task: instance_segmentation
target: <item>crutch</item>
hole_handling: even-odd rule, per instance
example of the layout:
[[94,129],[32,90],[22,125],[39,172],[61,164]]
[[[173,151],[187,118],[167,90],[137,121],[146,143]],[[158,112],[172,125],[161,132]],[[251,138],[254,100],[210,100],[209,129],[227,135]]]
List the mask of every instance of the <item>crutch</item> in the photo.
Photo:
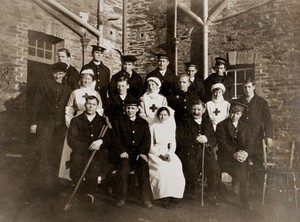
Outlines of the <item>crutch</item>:
[[205,171],[204,163],[205,157],[204,159],[205,151],[205,143],[203,144],[202,153],[202,169],[201,184],[201,207],[205,206],[204,205],[204,174],[205,176],[204,169]]
[[[90,164],[97,150],[94,150],[90,156],[88,161],[77,183],[67,203],[64,208],[65,211],[68,211],[71,207],[71,202],[77,191],[83,179]],[[106,118],[106,124],[104,125],[103,126],[99,134],[98,139],[104,137],[105,134],[108,128],[110,128],[111,130],[112,127],[107,117]]]

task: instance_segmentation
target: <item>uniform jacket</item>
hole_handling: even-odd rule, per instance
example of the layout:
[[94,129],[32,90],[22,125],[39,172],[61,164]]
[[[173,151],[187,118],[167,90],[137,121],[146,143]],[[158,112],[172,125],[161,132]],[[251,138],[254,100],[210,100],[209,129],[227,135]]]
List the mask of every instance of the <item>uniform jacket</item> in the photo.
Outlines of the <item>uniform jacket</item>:
[[241,118],[241,121],[245,122],[249,127],[253,136],[254,141],[254,145],[253,149],[257,149],[262,147],[262,139],[265,137],[272,138],[273,136],[273,126],[268,104],[266,100],[256,94],[254,96],[249,103],[247,101],[245,96],[239,97],[238,102],[242,103],[247,105],[247,109],[245,109]]
[[69,85],[56,82],[53,78],[51,79],[49,78],[37,85],[37,90],[33,100],[31,115],[31,125],[37,125],[41,122],[52,121],[57,125],[61,124],[65,124],[65,107],[67,103],[68,98],[71,92],[71,89]]
[[[143,87],[143,82],[142,78],[139,74],[134,71],[132,71],[132,75],[131,75],[128,82],[130,87],[129,86],[128,92],[133,96],[137,98],[139,98],[141,95]],[[112,76],[109,86],[109,94],[110,96],[117,92],[117,79],[122,76],[124,76],[129,77],[129,74],[124,71],[120,71]]]
[[130,94],[127,94],[127,95],[123,101],[120,96],[118,94],[114,94],[107,99],[107,104],[105,108],[105,114],[110,118],[116,118],[125,115],[125,100],[134,97]]
[[161,75],[158,68],[154,70],[146,75],[144,87],[144,91],[142,92],[146,92],[147,86],[147,79],[151,77],[156,77],[160,79],[162,83],[161,89],[160,90],[160,94],[164,95],[166,97],[170,96],[178,90],[178,82],[177,78],[173,72],[168,69],[167,70],[164,76]]
[[175,110],[175,120],[178,121],[179,121],[184,118],[188,117],[191,113],[191,107],[194,101],[199,100],[199,97],[190,91],[184,92],[180,90],[178,92],[167,98],[168,104],[169,106]]
[[228,101],[231,101],[233,94],[233,88],[234,80],[230,77],[228,75],[220,76],[219,76],[215,73],[213,73],[207,77],[204,81],[205,94],[203,99],[205,103],[211,100],[212,99],[211,86],[217,83],[222,83],[225,87],[226,90],[223,96],[224,96],[224,99]]
[[217,153],[219,158],[221,162],[224,161],[228,161],[232,160],[232,157],[234,153],[240,150],[242,150],[246,151],[249,155],[251,152],[251,148],[252,138],[249,129],[247,125],[241,121],[238,122],[237,128],[234,127],[230,118],[228,118],[218,124],[216,130],[216,134],[218,145],[218,149]]
[[[101,117],[97,112],[95,118],[90,122],[87,118],[85,112],[75,117],[71,120],[70,126],[68,131],[67,140],[70,147],[73,151],[81,153],[88,153],[88,149],[90,145],[93,141],[97,140],[101,130],[103,127],[105,123],[105,118]],[[101,148],[102,150],[104,146],[105,148],[109,142],[109,140],[108,131],[103,138],[103,145],[102,143]]]
[[204,135],[207,137],[208,141],[206,144],[207,147],[212,147],[216,146],[216,139],[214,131],[213,126],[209,118],[203,115],[202,122],[200,125],[194,121],[193,117],[189,116],[189,117],[179,122],[178,121],[176,134],[177,148],[178,146],[177,151],[176,153],[181,156],[185,154],[195,155],[197,150],[202,144],[200,144],[196,141],[196,137],[200,134]]
[[110,71],[108,67],[106,66],[101,62],[100,65],[96,65],[92,60],[91,62],[87,64],[82,67],[81,71],[85,69],[91,69],[94,71],[96,83],[95,90],[99,92],[100,95],[103,102],[104,103],[106,102],[108,87],[110,80]]
[[69,84],[72,90],[78,89],[79,87],[79,81],[80,77],[79,73],[74,66],[70,65],[66,71],[66,74],[63,80],[63,81],[65,84]]
[[149,127],[147,121],[138,116],[136,117],[135,121],[131,121],[127,115],[125,115],[113,121],[112,138],[113,138],[112,142],[115,154],[119,156],[122,152],[127,152],[131,161],[135,161],[138,154],[143,154],[147,155],[149,153],[151,140]]
[[205,91],[202,78],[197,74],[196,73],[195,78],[194,80],[189,87],[189,91],[190,91],[195,94],[202,100],[204,95]]

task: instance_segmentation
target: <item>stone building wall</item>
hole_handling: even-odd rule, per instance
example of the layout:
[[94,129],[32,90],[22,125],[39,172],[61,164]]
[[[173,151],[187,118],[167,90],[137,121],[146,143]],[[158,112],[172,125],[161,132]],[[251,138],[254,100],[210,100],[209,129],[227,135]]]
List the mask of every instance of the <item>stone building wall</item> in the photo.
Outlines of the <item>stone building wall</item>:
[[[28,51],[28,31],[31,30],[43,33],[60,38],[64,40],[62,45],[70,50],[72,57],[71,63],[80,71],[82,64],[82,48],[79,36],[59,22],[53,18],[32,1],[22,0],[2,0],[0,10],[2,16],[0,20],[2,31],[0,35],[0,72],[1,76],[0,83],[0,141],[1,147],[7,144],[23,144],[26,140],[29,129],[27,120],[26,105]],[[103,8],[104,24],[101,30],[104,37],[100,39],[100,43],[108,49],[104,55],[104,63],[110,67],[112,73],[116,72],[120,67],[120,61],[119,56],[113,48],[121,49],[122,21],[122,0],[102,0],[101,3]],[[80,11],[88,13],[89,17],[88,23],[95,27],[97,26],[97,4],[98,0],[91,0],[87,1],[79,0],[58,0],[59,3],[78,16]],[[91,39],[88,48],[88,62],[91,58],[91,44],[96,44],[97,38],[88,33],[86,37]],[[106,21],[110,18],[116,18],[111,21]]]

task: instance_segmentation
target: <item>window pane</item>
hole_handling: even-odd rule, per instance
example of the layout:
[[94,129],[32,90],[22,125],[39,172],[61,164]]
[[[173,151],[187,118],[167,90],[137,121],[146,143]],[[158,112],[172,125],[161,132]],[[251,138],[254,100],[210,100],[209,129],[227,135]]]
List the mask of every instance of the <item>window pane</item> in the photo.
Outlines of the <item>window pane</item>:
[[242,85],[237,85],[237,89],[236,87],[237,91],[237,97],[241,96],[243,93],[243,89]]
[[35,56],[36,54],[35,48],[29,47],[28,53],[30,54],[28,55],[32,55]]
[[44,41],[42,40],[38,40],[38,42],[37,47],[40,48],[44,49]]
[[244,71],[237,71],[237,81],[238,83],[242,83],[244,80]]
[[50,42],[46,42],[46,50],[52,50],[52,44]]
[[47,51],[45,53],[45,58],[48,59],[52,59],[52,53]]
[[34,37],[33,39],[29,39],[29,45],[32,46],[36,46],[36,39]]
[[39,49],[37,49],[37,56],[41,58],[44,58],[44,51]]
[[253,69],[251,70],[247,70],[246,73],[247,78],[255,79],[254,78],[254,70]]

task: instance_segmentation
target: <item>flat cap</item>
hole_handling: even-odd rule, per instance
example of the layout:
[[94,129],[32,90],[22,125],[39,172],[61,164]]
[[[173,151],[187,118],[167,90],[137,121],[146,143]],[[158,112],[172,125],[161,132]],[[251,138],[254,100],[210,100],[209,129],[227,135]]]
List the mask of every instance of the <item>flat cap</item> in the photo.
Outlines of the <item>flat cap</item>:
[[225,66],[229,65],[229,63],[227,59],[220,57],[216,57],[215,59],[216,65],[219,64],[224,64]]
[[158,53],[160,54],[156,54],[156,56],[158,60],[161,59],[165,59],[169,60],[169,55],[164,53]]
[[197,68],[197,64],[193,62],[185,62],[184,64],[186,68],[193,67]]
[[68,66],[67,64],[62,62],[60,62],[53,64],[52,67],[51,66],[53,72],[57,72],[61,71],[65,72],[68,67]]
[[230,107],[230,112],[243,112],[244,109],[247,108],[247,105],[241,103],[236,101],[232,101]]
[[140,105],[140,101],[139,99],[132,96],[129,97],[124,100],[125,106],[138,106]]

